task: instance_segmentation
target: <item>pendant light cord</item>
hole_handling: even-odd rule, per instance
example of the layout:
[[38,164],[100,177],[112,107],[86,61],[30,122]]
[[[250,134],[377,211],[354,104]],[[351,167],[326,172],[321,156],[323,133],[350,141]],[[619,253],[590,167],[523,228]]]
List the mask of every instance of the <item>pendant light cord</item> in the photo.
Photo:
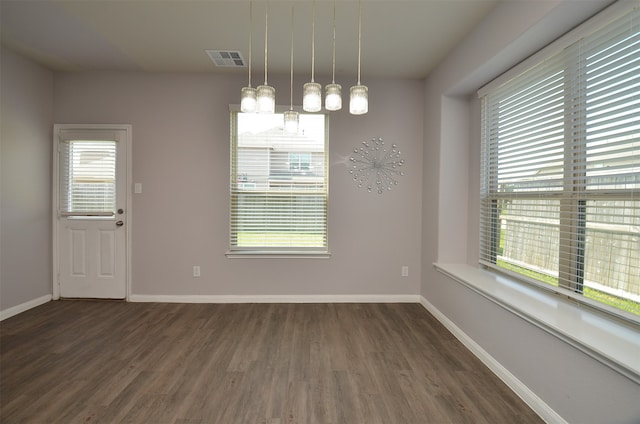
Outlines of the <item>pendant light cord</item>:
[[315,0],[313,0],[312,6],[313,10],[312,27],[312,67],[311,82],[316,82],[314,81],[315,61],[315,21],[316,15]]
[[358,80],[357,85],[361,84],[360,78],[361,72],[361,0],[359,0],[358,5],[358,16],[359,20],[358,25]]
[[252,6],[252,1],[250,1],[249,4],[249,15],[250,19],[249,32],[249,54],[248,67],[249,65],[248,74],[248,87],[251,87],[251,81],[252,59]]
[[294,41],[293,43],[294,37],[294,5],[291,8],[291,35],[290,33],[291,41],[291,48],[290,71],[290,110],[293,110],[293,71],[294,61],[293,57],[294,53]]
[[335,84],[335,63],[336,41],[336,0],[334,0],[333,3],[333,47],[332,68],[332,84]]
[[265,22],[265,80],[264,85],[266,86],[268,85],[267,76],[267,70],[268,48],[268,20],[269,2],[270,1],[266,0]]

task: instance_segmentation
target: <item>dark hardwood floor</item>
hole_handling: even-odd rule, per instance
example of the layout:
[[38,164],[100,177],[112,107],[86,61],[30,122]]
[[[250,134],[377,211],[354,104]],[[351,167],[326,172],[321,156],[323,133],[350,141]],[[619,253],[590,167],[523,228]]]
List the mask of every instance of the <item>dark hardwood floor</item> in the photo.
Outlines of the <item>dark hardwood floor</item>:
[[419,304],[160,304],[78,301],[56,301],[37,307],[0,323],[0,422],[7,423],[239,423],[397,424],[416,423],[541,423],[540,418],[535,414]]

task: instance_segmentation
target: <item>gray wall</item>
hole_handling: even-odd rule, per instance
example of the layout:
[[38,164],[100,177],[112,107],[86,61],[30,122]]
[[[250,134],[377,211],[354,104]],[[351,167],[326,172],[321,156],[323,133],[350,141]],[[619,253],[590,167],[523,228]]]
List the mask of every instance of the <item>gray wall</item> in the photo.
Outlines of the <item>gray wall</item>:
[[423,241],[422,251],[423,265],[421,292],[424,297],[568,422],[573,423],[640,423],[640,386],[556,338],[523,320],[435,270],[433,262],[478,264],[478,235],[480,124],[480,106],[475,93],[484,84],[575,26],[605,6],[609,1],[548,1],[544,2],[503,2],[426,80],[424,130]]
[[[422,127],[424,82],[415,80],[366,80],[370,93],[370,113],[356,117],[344,110],[330,114],[329,246],[331,259],[227,259],[224,254],[228,247],[229,171],[229,104],[239,103],[240,88],[246,83],[243,77],[217,76],[202,74],[106,73],[58,73],[55,78],[54,107],[56,123],[124,123],[133,125],[133,180],[143,184],[143,193],[133,195],[133,224],[132,247],[133,266],[132,291],[134,295],[199,296],[360,295],[411,296],[416,299],[419,292],[420,270],[422,167]],[[401,178],[396,190],[379,195],[356,187],[347,169],[348,159],[355,146],[380,136],[388,143],[397,143],[406,161],[406,175]],[[288,79],[271,78],[277,89],[279,104],[288,101]],[[201,265],[201,278],[192,278],[192,265]],[[402,265],[409,265],[409,277],[401,277]],[[303,93],[297,92],[293,96],[300,101]]]
[[51,165],[53,110],[53,73],[2,47],[1,53],[0,87],[1,97],[0,128],[0,169],[1,173],[0,204],[0,311],[52,294],[51,277]]

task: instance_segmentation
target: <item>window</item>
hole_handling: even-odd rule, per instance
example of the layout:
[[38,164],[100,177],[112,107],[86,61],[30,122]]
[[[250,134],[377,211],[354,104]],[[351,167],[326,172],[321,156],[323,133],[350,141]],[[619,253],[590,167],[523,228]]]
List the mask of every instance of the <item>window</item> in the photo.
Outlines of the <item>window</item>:
[[116,208],[115,204],[116,194],[116,141],[67,140],[60,143],[60,164],[61,168],[60,175],[60,209],[62,214],[113,214]]
[[231,115],[232,124],[231,147],[231,173],[230,250],[237,253],[248,252],[258,253],[289,252],[298,253],[302,252],[327,253],[327,208],[328,186],[327,151],[328,144],[327,119],[324,114],[300,114],[300,129],[297,135],[285,134],[283,130],[283,114],[250,114],[233,111]]
[[291,172],[296,172],[301,173],[308,172],[310,168],[311,158],[311,153],[297,153],[289,152],[289,168]]
[[636,9],[610,22],[507,80],[492,83],[480,92],[482,107],[481,239],[480,262],[486,266],[517,274],[522,280],[556,286],[560,292],[615,313],[623,311],[640,316],[640,9]]

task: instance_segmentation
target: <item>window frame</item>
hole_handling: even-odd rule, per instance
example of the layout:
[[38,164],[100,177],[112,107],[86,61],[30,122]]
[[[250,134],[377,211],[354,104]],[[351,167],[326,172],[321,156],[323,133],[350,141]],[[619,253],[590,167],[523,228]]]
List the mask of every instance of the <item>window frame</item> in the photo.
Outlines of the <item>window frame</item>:
[[[499,231],[498,203],[513,196],[496,193],[497,179],[497,172],[488,171],[487,176],[481,166],[482,178],[481,202],[494,202],[488,208],[490,212],[483,218],[483,212],[487,207],[483,204],[480,209],[480,263],[483,267],[499,273],[508,275],[517,281],[538,287],[556,294],[560,294],[578,302],[635,324],[640,323],[640,316],[619,309],[586,297],[582,295],[583,279],[580,271],[575,271],[575,267],[582,256],[580,249],[584,249],[585,241],[573,240],[563,243],[558,252],[558,274],[570,273],[573,277],[568,288],[554,286],[510,270],[498,266],[495,260],[483,260],[483,251],[497,252]],[[575,153],[566,141],[563,146],[564,156],[564,174],[562,178],[563,189],[557,191],[551,190],[543,193],[544,189],[531,193],[537,199],[542,199],[541,194],[546,199],[560,199],[559,232],[569,225],[573,229],[583,224],[582,229],[586,228],[586,202],[596,200],[615,200],[622,196],[625,201],[630,199],[623,196],[630,192],[637,193],[636,189],[620,190],[612,194],[592,192],[588,189],[587,176],[586,172],[575,172],[573,157]],[[608,8],[540,51],[481,88],[477,93],[483,103],[482,130],[483,145],[486,141],[488,130],[484,114],[485,97],[501,85],[554,55],[584,37],[598,30],[598,28],[632,11],[634,7],[628,4],[624,5],[618,3]],[[481,148],[482,162],[488,164],[489,149]],[[585,136],[583,147],[585,150],[588,142]],[[567,196],[569,189],[578,191]],[[488,234],[483,234],[483,229],[488,230]],[[582,182],[575,184],[576,178]],[[575,237],[581,237],[579,231]],[[576,71],[569,68],[569,72]],[[634,201],[639,197],[632,197]]]
[[[263,259],[276,258],[330,258],[328,228],[329,178],[329,114],[324,112],[316,113],[303,112],[301,107],[294,107],[300,114],[315,115],[322,115],[324,119],[323,183],[324,207],[324,232],[323,236],[325,243],[322,247],[293,246],[273,247],[266,246],[246,247],[233,245],[234,218],[238,215],[234,210],[234,198],[237,194],[234,188],[234,184],[238,175],[234,162],[236,154],[235,150],[237,145],[238,116],[241,112],[239,105],[230,105],[230,149],[229,172],[230,178],[229,195],[229,240],[228,249],[225,253],[227,258],[259,258]],[[275,114],[281,114],[290,107],[276,106]],[[291,157],[289,152],[286,157]]]

